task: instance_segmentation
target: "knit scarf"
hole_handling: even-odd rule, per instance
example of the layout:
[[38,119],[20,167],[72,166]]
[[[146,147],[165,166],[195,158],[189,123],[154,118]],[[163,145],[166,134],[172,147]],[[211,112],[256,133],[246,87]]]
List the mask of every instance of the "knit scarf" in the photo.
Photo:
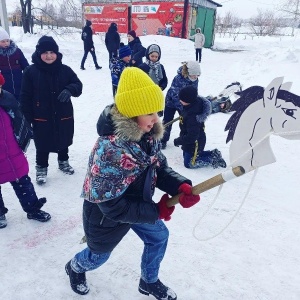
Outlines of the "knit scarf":
[[149,75],[156,84],[158,84],[163,77],[161,66],[159,61],[155,62],[153,62],[148,59],[147,58],[145,62],[150,68]]

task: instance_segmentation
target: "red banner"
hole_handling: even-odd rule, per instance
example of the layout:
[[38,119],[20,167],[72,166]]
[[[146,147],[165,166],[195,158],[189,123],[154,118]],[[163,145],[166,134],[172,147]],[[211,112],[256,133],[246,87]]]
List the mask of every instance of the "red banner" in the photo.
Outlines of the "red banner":
[[132,28],[136,31],[139,36],[144,35],[155,34],[168,35],[176,37],[181,37],[183,14],[184,2],[135,2],[132,6],[131,12],[132,16]]
[[118,25],[118,33],[128,33],[128,4],[103,4],[97,3],[99,4],[84,4],[83,7],[84,18],[91,21],[93,26],[93,30],[95,33],[100,32],[107,32],[108,28],[113,21]]

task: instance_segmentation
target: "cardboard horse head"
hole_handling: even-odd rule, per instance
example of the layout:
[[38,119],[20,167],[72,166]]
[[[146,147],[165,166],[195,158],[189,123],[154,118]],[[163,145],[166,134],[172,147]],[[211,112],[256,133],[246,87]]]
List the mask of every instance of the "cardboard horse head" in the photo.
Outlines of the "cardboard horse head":
[[283,83],[283,77],[276,78],[265,88],[258,86],[251,87],[239,93],[240,98],[234,102],[231,109],[234,113],[230,118],[225,128],[228,131],[227,142],[231,141],[230,150],[230,161],[232,167],[240,166],[244,168],[246,173],[259,167],[275,162],[276,160],[270,145],[270,137],[272,134],[280,136],[287,139],[300,139],[300,97],[290,92],[291,83]]

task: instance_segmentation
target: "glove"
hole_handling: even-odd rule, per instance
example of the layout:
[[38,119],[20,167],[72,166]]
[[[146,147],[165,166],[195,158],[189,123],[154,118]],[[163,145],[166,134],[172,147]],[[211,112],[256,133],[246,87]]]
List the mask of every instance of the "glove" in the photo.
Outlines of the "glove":
[[184,183],[180,185],[178,190],[180,194],[181,193],[184,193],[180,196],[179,201],[179,202],[183,208],[188,208],[194,205],[200,201],[200,195],[193,195],[192,192],[192,186],[186,183]]
[[175,139],[174,140],[174,146],[179,147],[181,143],[180,141],[180,137],[179,137]]
[[71,93],[69,90],[65,89],[59,94],[58,99],[61,102],[68,102],[70,101]]
[[167,207],[167,201],[169,198],[168,194],[164,194],[161,198],[159,202],[158,201],[159,215],[159,219],[164,219],[162,220],[169,221],[171,219],[171,215],[173,212],[175,208],[175,206],[169,207]]

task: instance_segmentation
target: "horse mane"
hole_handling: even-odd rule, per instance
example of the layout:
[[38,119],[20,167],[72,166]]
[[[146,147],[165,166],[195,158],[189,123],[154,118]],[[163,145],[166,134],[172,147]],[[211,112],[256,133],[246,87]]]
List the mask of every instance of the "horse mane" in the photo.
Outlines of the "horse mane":
[[279,90],[277,94],[277,99],[281,99],[287,102],[290,102],[294,104],[295,106],[300,107],[300,96],[294,94],[286,90]]
[[264,92],[264,88],[260,86],[252,86],[243,91],[235,93],[241,97],[232,104],[231,111],[235,111],[228,121],[225,128],[225,131],[229,130],[228,131],[226,142],[227,143],[231,140],[233,140],[234,133],[241,116],[251,104],[261,99],[263,99]]

